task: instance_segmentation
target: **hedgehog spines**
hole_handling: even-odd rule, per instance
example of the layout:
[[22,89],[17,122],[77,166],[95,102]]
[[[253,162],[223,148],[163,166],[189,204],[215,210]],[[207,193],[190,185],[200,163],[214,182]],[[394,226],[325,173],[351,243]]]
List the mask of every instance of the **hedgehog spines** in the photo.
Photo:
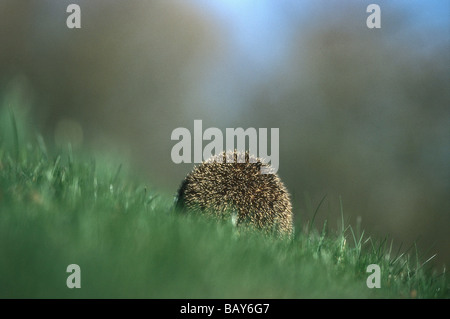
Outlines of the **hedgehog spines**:
[[274,233],[281,236],[291,235],[293,231],[293,216],[289,193],[277,174],[261,174],[261,168],[270,169],[269,165],[259,158],[253,156],[247,152],[239,152],[235,150],[226,152],[213,156],[194,168],[186,177],[178,190],[176,207],[188,211],[200,211],[207,214],[219,217],[227,216],[232,213],[236,213],[235,222],[237,227],[248,226],[262,230],[268,233]]

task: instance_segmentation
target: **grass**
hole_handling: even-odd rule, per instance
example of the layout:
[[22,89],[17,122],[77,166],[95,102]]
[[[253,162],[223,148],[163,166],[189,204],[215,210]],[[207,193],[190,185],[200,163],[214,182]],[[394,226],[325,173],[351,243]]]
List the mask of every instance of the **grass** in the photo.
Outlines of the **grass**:
[[[426,260],[421,262],[414,247],[407,252],[393,251],[392,244],[387,239],[375,240],[345,224],[341,205],[342,226],[338,232],[328,229],[327,222],[317,231],[313,226],[320,204],[311,211],[313,218],[306,228],[298,230],[292,240],[282,240],[264,236],[256,232],[237,232],[230,223],[213,221],[197,215],[181,215],[173,210],[173,197],[150,190],[149,186],[113,160],[90,159],[71,150],[50,151],[43,138],[37,134],[27,138],[23,123],[15,120],[14,114],[3,109],[0,117],[0,298],[449,298],[449,289],[445,273],[434,273]],[[67,266],[74,263],[81,267],[81,289],[70,289],[66,287]],[[378,264],[381,269],[381,289],[369,289],[366,285],[368,264]]]

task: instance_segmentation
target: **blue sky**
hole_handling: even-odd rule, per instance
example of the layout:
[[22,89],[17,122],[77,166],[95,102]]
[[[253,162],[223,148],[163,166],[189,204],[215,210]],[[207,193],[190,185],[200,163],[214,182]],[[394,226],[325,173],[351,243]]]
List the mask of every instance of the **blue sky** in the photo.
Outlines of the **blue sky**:
[[[329,5],[331,11],[340,3],[351,3],[355,0],[342,1],[322,0],[190,0],[211,15],[228,31],[236,51],[240,54],[248,55],[255,64],[265,64],[271,60],[280,58],[291,33],[298,25],[298,21],[306,21],[311,18],[308,13],[315,9],[325,9]],[[447,41],[450,34],[450,0],[408,0],[382,1],[372,0],[370,1],[362,1],[358,4],[364,7],[371,3],[379,4],[383,13],[387,10],[395,8],[404,13],[413,30],[419,28],[435,28],[447,33]],[[361,15],[367,15],[363,11]]]
[[[373,2],[381,7],[381,18],[383,23],[383,15],[403,13],[404,24],[401,30],[396,30],[391,33],[384,31],[383,36],[395,33],[394,42],[400,38],[409,41],[411,34],[419,34],[426,47],[432,48],[437,44],[445,43],[449,46],[450,28],[450,0],[349,0],[189,0],[225,30],[226,36],[221,41],[225,42],[226,60],[216,64],[203,85],[209,86],[211,94],[216,98],[221,95],[228,96],[227,101],[233,98],[235,107],[239,107],[239,103],[245,103],[239,95],[245,95],[244,88],[251,88],[282,64],[286,55],[290,54],[291,45],[293,40],[292,35],[301,36],[303,27],[307,28],[310,24],[321,25],[315,14],[319,12],[331,13],[326,16],[332,18],[334,10],[347,10],[342,4],[356,4],[356,10],[361,9],[361,17],[354,17],[354,13],[349,13],[349,19],[360,19],[363,27],[367,16],[366,7]],[[421,51],[419,44],[416,49]]]

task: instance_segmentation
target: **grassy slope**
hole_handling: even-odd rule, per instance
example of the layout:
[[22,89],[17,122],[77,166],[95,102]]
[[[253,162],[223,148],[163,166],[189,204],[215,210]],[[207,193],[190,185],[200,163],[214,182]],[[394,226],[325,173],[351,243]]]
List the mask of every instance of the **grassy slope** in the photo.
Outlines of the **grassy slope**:
[[[119,165],[74,157],[70,151],[57,155],[49,155],[41,138],[32,138],[28,144],[12,125],[6,125],[4,112],[1,126],[8,131],[0,136],[0,297],[104,298],[108,297],[159,298],[258,298],[367,297],[449,297],[446,275],[429,274],[414,257],[391,251],[385,241],[375,242],[365,237],[355,236],[351,227],[346,227],[344,232],[332,233],[326,231],[298,232],[293,240],[286,241],[265,237],[257,233],[237,233],[230,223],[219,223],[197,216],[180,215],[172,211],[172,198],[151,192],[136,178],[119,170]],[[365,268],[372,263],[380,264],[382,273],[381,289],[367,289]],[[66,267],[74,262],[81,267],[81,289],[68,289]]]

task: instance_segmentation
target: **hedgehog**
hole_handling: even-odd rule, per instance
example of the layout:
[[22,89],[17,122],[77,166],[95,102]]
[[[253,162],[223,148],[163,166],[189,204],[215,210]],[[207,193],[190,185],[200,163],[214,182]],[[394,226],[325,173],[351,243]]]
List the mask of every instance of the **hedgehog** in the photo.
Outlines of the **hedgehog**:
[[[235,150],[221,153],[210,158],[194,168],[185,178],[178,189],[175,206],[179,211],[199,212],[222,219],[230,218],[236,227],[244,226],[248,228],[261,230],[266,233],[274,234],[283,237],[291,237],[293,230],[293,217],[290,196],[286,188],[278,176],[274,173],[269,164],[247,152],[239,152]],[[260,172],[263,167],[266,174]]]

